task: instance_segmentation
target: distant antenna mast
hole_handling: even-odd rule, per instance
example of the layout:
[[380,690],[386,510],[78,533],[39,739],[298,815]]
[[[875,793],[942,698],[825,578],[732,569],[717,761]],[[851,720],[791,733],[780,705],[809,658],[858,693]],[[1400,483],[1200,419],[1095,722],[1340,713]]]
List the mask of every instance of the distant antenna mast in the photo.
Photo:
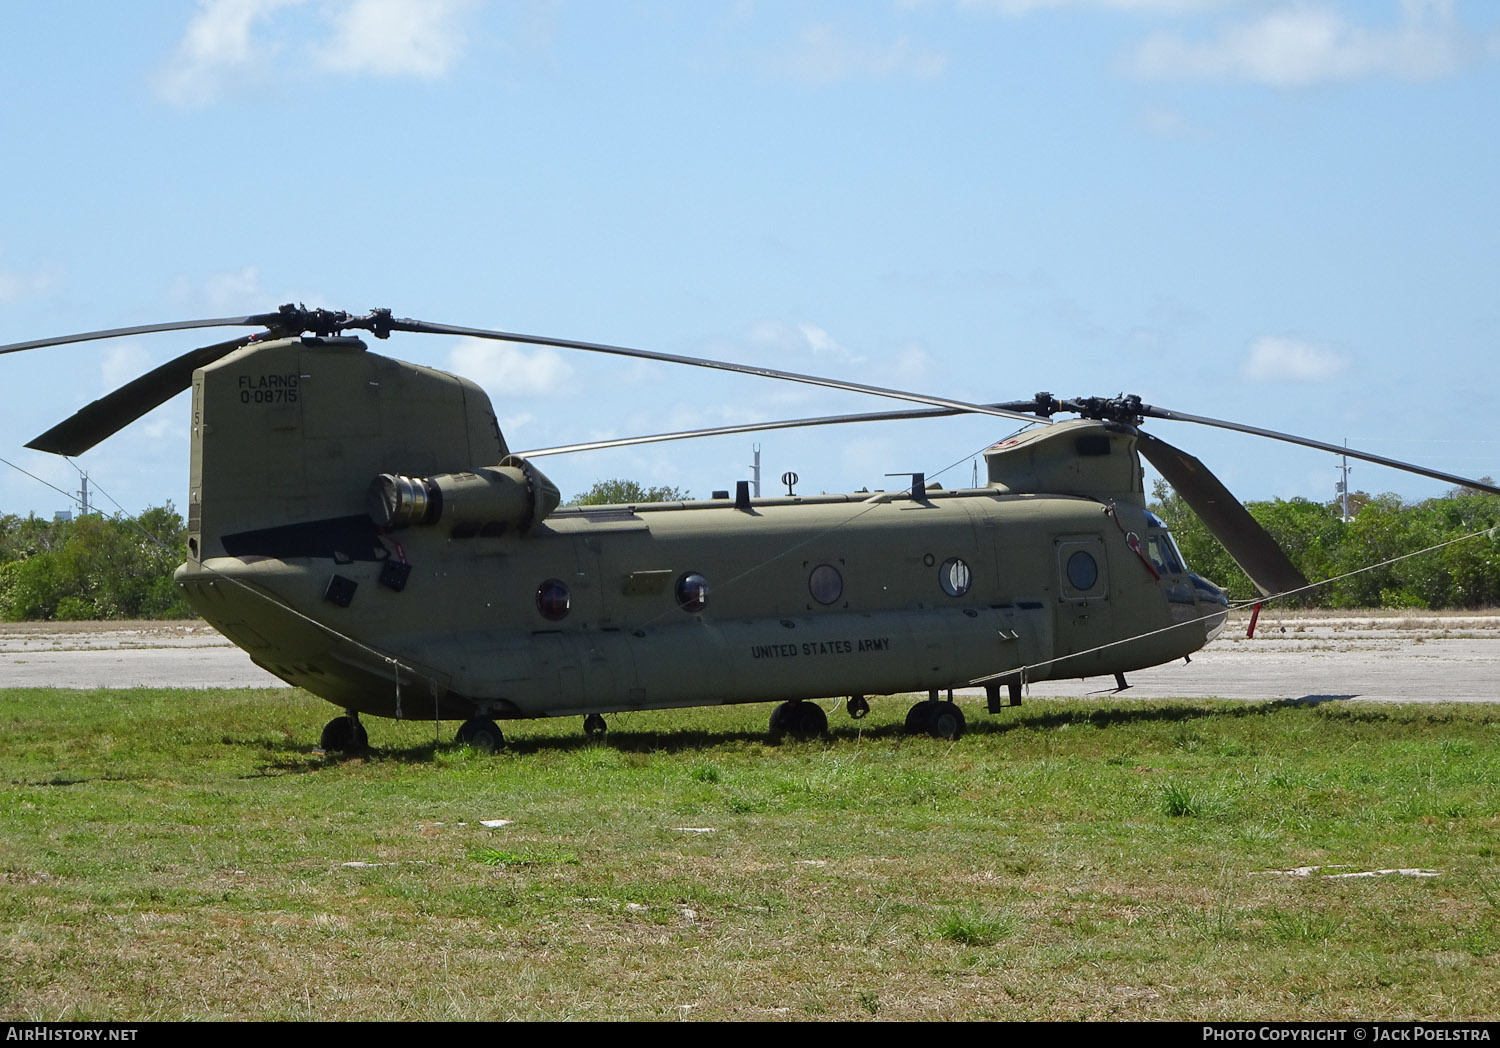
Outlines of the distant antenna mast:
[[972,473],[971,488],[978,488],[978,475],[977,458],[971,461],[972,469]]
[[89,494],[88,485],[88,474],[85,472],[81,472],[81,487],[80,491],[76,493],[79,498],[81,507],[80,512],[80,516],[87,516],[90,512]]
[[761,494],[761,446],[756,443],[753,447],[752,482],[753,490],[755,497],[759,498]]
[[[1348,496],[1348,476],[1352,469],[1348,464],[1347,454],[1341,457],[1341,467],[1340,465],[1341,478],[1336,485],[1336,491],[1340,498],[1341,514],[1342,519],[1347,522],[1350,518]],[[1343,445],[1348,446],[1347,437]]]

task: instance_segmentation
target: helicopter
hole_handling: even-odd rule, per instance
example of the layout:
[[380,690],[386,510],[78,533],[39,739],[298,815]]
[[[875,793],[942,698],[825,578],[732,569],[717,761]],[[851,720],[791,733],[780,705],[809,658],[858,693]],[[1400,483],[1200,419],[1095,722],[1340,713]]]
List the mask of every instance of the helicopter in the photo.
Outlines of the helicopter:
[[[956,740],[967,725],[952,689],[982,685],[988,713],[1020,703],[1027,682],[1112,675],[1122,689],[1128,672],[1189,657],[1224,630],[1229,604],[1223,589],[1194,573],[1145,499],[1143,457],[1176,489],[1267,599],[1309,586],[1272,538],[1200,460],[1144,430],[1147,419],[1194,422],[1320,449],[1497,494],[1500,487],[1304,437],[1149,405],[1133,395],[980,404],[707,358],[400,318],[383,308],[359,315],[287,304],[269,313],[111,329],[0,346],[0,354],[127,335],[234,325],[264,330],[187,352],[92,403],[26,445],[63,456],[79,455],[181,391],[192,388],[187,557],[173,577],[193,609],[268,672],[341,708],[319,738],[324,751],[350,752],[369,746],[363,716],[461,721],[456,740],[487,752],[504,746],[500,721],[581,715],[585,733],[603,735],[609,713],[771,701],[770,734],[808,739],[828,731],[820,699],[843,698],[850,716],[864,717],[872,697],[926,692],[905,717],[908,732]],[[461,376],[379,355],[353,332],[458,335],[646,359],[846,390],[921,404],[921,408],[684,431],[512,453],[484,390]],[[894,491],[752,497],[746,480],[703,500],[569,508],[534,459],[584,449],[776,428],[979,413],[1031,426],[985,450],[985,483],[946,489],[917,473]]]

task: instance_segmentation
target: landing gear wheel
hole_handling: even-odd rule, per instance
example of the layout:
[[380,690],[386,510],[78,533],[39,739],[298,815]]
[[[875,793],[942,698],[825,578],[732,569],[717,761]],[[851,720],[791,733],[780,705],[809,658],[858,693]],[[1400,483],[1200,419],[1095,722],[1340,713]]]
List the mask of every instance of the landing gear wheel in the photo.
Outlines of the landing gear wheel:
[[851,718],[856,719],[862,719],[867,715],[870,709],[868,701],[862,696],[851,696],[846,705],[847,710]]
[[457,730],[456,741],[466,744],[475,750],[485,753],[492,753],[504,747],[504,739],[500,728],[493,720],[485,717],[475,717],[468,720]]
[[947,700],[935,704],[936,708],[929,714],[928,731],[933,737],[950,741],[958,739],[964,733],[966,726],[965,718],[957,705]]
[[948,701],[928,701],[916,703],[907,714],[906,729],[909,734],[926,734],[938,739],[955,740],[963,734],[966,726],[965,718],[956,704]]
[[771,715],[769,730],[773,739],[780,739],[784,734],[805,741],[824,735],[827,731],[827,719],[823,709],[811,702],[798,700],[783,703],[777,706]]
[[590,738],[598,739],[603,737],[608,729],[603,717],[598,714],[591,714],[584,717],[583,730]]
[[928,726],[932,708],[936,704],[929,701],[915,703],[909,711],[905,720],[905,729],[908,734],[929,734]]
[[320,740],[320,748],[326,752],[352,753],[365,751],[368,747],[368,736],[365,728],[355,715],[344,715],[331,720],[323,729]]

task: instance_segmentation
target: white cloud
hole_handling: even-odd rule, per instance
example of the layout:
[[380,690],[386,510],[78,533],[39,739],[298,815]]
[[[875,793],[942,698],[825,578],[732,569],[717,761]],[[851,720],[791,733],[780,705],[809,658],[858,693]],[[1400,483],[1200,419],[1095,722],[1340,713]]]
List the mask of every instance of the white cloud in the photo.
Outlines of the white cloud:
[[122,386],[150,370],[155,364],[146,349],[134,343],[124,343],[108,346],[100,351],[101,387],[102,392],[110,392]]
[[380,76],[412,76],[431,79],[445,75],[461,53],[464,37],[459,17],[470,4],[465,0],[355,0],[334,15],[335,39],[321,61],[328,69],[349,73],[369,73]]
[[1203,131],[1178,111],[1159,107],[1145,110],[1140,117],[1141,126],[1150,134],[1166,139],[1190,139],[1203,137]]
[[1400,25],[1387,31],[1359,27],[1328,6],[1309,4],[1286,5],[1252,20],[1226,25],[1213,40],[1191,41],[1170,33],[1155,33],[1138,48],[1129,66],[1137,75],[1152,79],[1205,79],[1240,80],[1288,89],[1374,76],[1411,80],[1432,79],[1455,71],[1481,51],[1456,24],[1451,0],[1404,0]]
[[535,416],[529,412],[523,412],[516,415],[505,417],[499,420],[502,433],[505,437],[507,444],[513,446],[512,435],[522,431],[534,420]]
[[842,361],[853,362],[859,360],[858,356],[836,341],[825,329],[813,324],[798,323],[796,329],[814,356],[822,356]]
[[787,50],[770,63],[774,71],[797,80],[814,83],[828,83],[856,78],[906,77],[920,79],[932,79],[942,74],[949,61],[942,51],[920,48],[903,35],[890,44],[852,41],[842,38],[828,25],[814,25],[804,30]]
[[173,447],[182,447],[186,445],[189,433],[187,422],[189,412],[183,405],[176,403],[174,398],[149,413],[135,425],[139,426],[141,436],[153,447],[158,447],[165,443]]
[[276,49],[265,40],[253,40],[252,35],[260,23],[282,8],[299,4],[305,0],[200,0],[198,11],[189,22],[183,37],[168,64],[158,75],[156,86],[159,94],[170,103],[185,107],[199,107],[213,103],[233,81],[246,75],[258,63],[268,62]]
[[958,9],[997,13],[1011,17],[1026,16],[1037,11],[1067,8],[1093,7],[1148,14],[1159,13],[1170,14],[1209,10],[1231,6],[1243,0],[958,0]]
[[45,265],[37,269],[29,271],[0,268],[0,303],[10,303],[44,297],[62,284],[62,271],[57,265]]
[[883,370],[891,374],[895,380],[904,385],[926,382],[932,377],[936,369],[936,362],[930,352],[918,343],[908,343],[899,349],[893,361]]
[[574,371],[558,351],[549,347],[541,347],[529,352],[514,344],[466,338],[459,341],[449,353],[449,370],[474,381],[495,397],[537,396],[556,396],[568,392]]
[[1252,343],[1241,369],[1242,377],[1255,382],[1313,382],[1329,380],[1344,372],[1348,364],[1347,356],[1327,348],[1296,339],[1276,336],[1263,336]]
[[257,303],[268,301],[268,297],[261,283],[258,270],[255,266],[248,266],[236,271],[228,271],[212,274],[205,279],[202,292],[209,304],[216,308],[244,308],[247,304],[253,306]]
[[182,309],[215,313],[255,313],[272,311],[281,304],[289,302],[303,303],[311,307],[335,308],[328,305],[328,296],[316,291],[283,289],[278,292],[267,290],[257,266],[245,266],[238,269],[219,271],[200,278],[181,276],[175,279],[169,290],[169,298]]
[[810,353],[814,356],[849,363],[859,362],[862,358],[836,341],[827,331],[819,326],[804,322],[792,323],[771,319],[761,319],[752,324],[747,334],[748,339],[752,346],[767,348],[775,351],[800,355]]
[[[189,109],[213,104],[230,90],[274,82],[311,68],[352,75],[434,78],[445,75],[462,52],[464,14],[473,6],[470,0],[336,0],[307,7],[307,0],[202,0],[172,56],[155,78],[156,93],[169,103]],[[289,12],[300,7],[311,12],[299,25],[288,24]]]

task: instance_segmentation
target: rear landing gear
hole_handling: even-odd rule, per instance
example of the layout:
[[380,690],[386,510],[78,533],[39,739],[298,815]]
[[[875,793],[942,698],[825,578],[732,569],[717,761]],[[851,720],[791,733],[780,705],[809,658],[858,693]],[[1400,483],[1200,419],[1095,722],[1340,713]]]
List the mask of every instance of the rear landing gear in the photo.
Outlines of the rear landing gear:
[[773,711],[770,720],[769,731],[772,739],[779,739],[786,734],[804,742],[827,733],[827,718],[823,710],[811,701],[793,700],[779,704]]
[[584,717],[583,728],[586,735],[593,739],[601,739],[607,731],[607,725],[602,715],[596,714],[591,714]]
[[368,749],[368,737],[366,729],[359,720],[357,714],[352,711],[331,721],[324,727],[320,740],[320,748],[326,752],[349,753],[361,752]]
[[504,739],[500,728],[492,719],[480,716],[472,718],[464,722],[457,731],[456,742],[468,745],[474,750],[485,753],[492,753],[504,747]]
[[930,700],[915,704],[908,713],[906,720],[906,731],[911,734],[926,734],[938,739],[957,740],[963,733],[967,724],[962,712],[951,700],[939,701],[934,691]]

